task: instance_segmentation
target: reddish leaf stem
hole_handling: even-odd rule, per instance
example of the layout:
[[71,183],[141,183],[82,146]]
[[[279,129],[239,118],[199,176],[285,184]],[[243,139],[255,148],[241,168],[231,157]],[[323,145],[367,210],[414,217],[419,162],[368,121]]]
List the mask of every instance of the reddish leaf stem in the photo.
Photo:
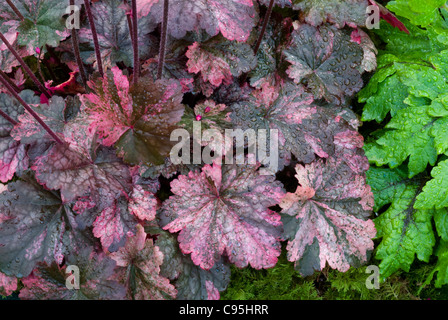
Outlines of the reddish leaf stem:
[[137,0],[132,0],[132,33],[132,37],[134,56],[134,67],[133,84],[137,84],[140,72],[139,59],[138,37],[138,28],[137,7]]
[[[133,24],[131,14],[128,14],[127,12],[126,16],[129,30],[131,38],[132,44],[134,44],[133,39]],[[128,4],[127,0],[124,0],[124,2],[127,6]]]
[[8,48],[9,50],[15,57],[19,62],[25,71],[30,77],[39,89],[47,98],[51,98],[51,96],[46,89],[42,84],[37,78],[28,66],[8,41],[0,31],[0,40],[2,40]]
[[2,110],[0,108],[0,116],[1,116],[9,122],[14,126],[18,124],[18,122],[13,119]]
[[270,2],[264,19],[261,32],[260,33],[258,39],[254,48],[255,55],[256,55],[258,51],[264,36],[266,29],[272,13],[274,2],[274,0],[270,0]]
[[84,2],[89,22],[92,34],[93,41],[97,60],[98,70],[102,78],[104,75],[100,48],[99,46],[98,37],[96,29],[95,24],[90,5],[89,0],[84,0]]
[[46,83],[45,78],[42,72],[41,66],[42,60],[42,51],[40,51],[38,58],[37,69],[38,67],[38,72],[43,83]]
[[8,81],[11,86],[17,93],[20,93],[21,90],[18,87],[2,70],[0,70],[0,76],[1,76],[7,81]]
[[[267,26],[271,16],[275,0],[271,0],[268,7],[264,20],[263,19],[262,29],[260,33],[254,48],[254,52],[256,56],[257,54],[259,49],[265,33],[266,31]],[[240,83],[242,84],[246,82],[248,74],[247,73],[242,76]]]
[[24,19],[24,17],[14,4],[13,4],[11,0],[6,0],[7,3],[19,18],[19,19],[23,21]]
[[161,79],[165,62],[166,47],[167,35],[168,20],[169,6],[169,0],[164,0],[164,8],[163,15],[162,28],[160,44],[159,53],[158,70],[157,75],[157,79]]
[[[79,41],[78,34],[76,28],[72,28],[71,33],[73,50],[78,67],[83,84],[87,92],[88,90],[87,81],[87,77],[85,71],[81,57],[80,58]],[[70,6],[74,6],[75,4],[75,0],[70,0]]]
[[0,76],[0,81],[7,89],[23,106],[36,120],[49,134],[57,143],[62,144],[63,144],[63,142],[45,123],[39,116],[14,90],[6,80],[1,77]]

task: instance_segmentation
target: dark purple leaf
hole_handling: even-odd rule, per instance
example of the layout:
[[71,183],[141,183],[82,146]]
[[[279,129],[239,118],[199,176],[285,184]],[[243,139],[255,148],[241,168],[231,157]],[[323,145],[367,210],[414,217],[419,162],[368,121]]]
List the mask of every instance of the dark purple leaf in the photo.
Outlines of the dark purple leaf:
[[[93,249],[88,247],[75,254],[69,254],[66,258],[65,265],[61,267],[55,263],[47,265],[41,263],[34,269],[32,274],[21,280],[25,287],[21,289],[19,297],[25,300],[120,300],[125,298],[125,288],[116,281],[112,280],[114,273],[114,269],[116,265],[114,261],[101,252],[97,253],[91,250]],[[67,271],[67,266],[76,266],[79,270],[79,289],[71,289],[67,287],[67,279],[70,275]]]
[[164,254],[164,262],[161,267],[161,274],[170,279],[175,280],[175,285],[178,292],[177,299],[184,300],[219,300],[219,292],[224,291],[230,281],[230,268],[228,264],[224,263],[222,259],[216,262],[214,266],[209,270],[205,270],[194,264],[189,256],[182,253],[179,249],[179,245],[175,236],[161,229],[157,226],[151,226],[146,228],[152,236],[156,237],[155,243]]
[[306,24],[302,24],[292,33],[291,42],[284,52],[285,58],[291,64],[287,70],[288,75],[297,83],[303,83],[310,89],[316,99],[324,98],[328,101],[339,105],[343,103],[343,98],[352,95],[361,89],[363,84],[361,77],[360,69],[363,58],[363,51],[361,47],[351,41],[350,35],[343,31],[329,25],[325,25],[318,27],[314,27]]
[[105,251],[114,252],[124,245],[127,237],[134,235],[136,231],[136,226],[139,221],[151,221],[155,219],[156,215],[156,211],[159,205],[155,194],[159,186],[158,181],[152,181],[148,179],[144,179],[137,175],[133,175],[133,181],[132,190],[126,194],[123,190],[121,195],[116,195],[115,199],[106,193],[98,195],[100,200],[94,201],[92,197],[82,197],[77,200],[74,206],[74,210],[81,215],[77,216],[77,221],[82,228],[92,227],[94,236],[100,239],[103,247]]
[[236,103],[231,106],[232,113],[231,118],[236,128],[257,130],[264,129],[268,131],[268,140],[267,147],[269,151],[271,129],[277,129],[279,138],[279,169],[289,162],[292,153],[300,162],[309,163],[315,160],[316,156],[326,158],[334,153],[334,134],[347,129],[347,125],[341,121],[340,123],[336,122],[329,106],[320,106],[314,103],[313,96],[306,92],[303,86],[299,86],[287,81],[283,86],[276,87],[265,85],[262,90],[254,90],[249,100]]
[[90,234],[79,230],[72,211],[69,206],[64,204],[56,192],[46,190],[30,177],[24,177],[25,180],[20,180],[8,184],[8,190],[3,192],[0,196],[0,211],[3,215],[0,225],[0,270],[6,274],[21,277],[28,276],[39,261],[50,264],[53,262],[62,263],[63,259],[67,254],[76,252],[92,242],[93,238]]
[[[95,25],[98,36],[98,40],[101,51],[102,62],[105,68],[113,67],[116,63],[121,62],[128,66],[133,67],[133,48],[126,13],[121,7],[124,2],[121,0],[109,0],[92,3],[91,7],[92,13],[94,17]],[[138,21],[138,34],[139,56],[143,59],[148,59],[151,47],[153,43],[149,34],[155,29],[156,25],[152,20],[147,17],[141,17]],[[80,43],[90,43],[93,49],[93,41],[91,28],[87,25],[79,30]],[[92,63],[96,61],[95,53],[92,50],[85,62]]]
[[321,25],[323,23],[328,22],[334,24],[340,29],[346,25],[353,27],[365,25],[367,18],[366,10],[369,4],[367,0],[292,0],[293,4],[293,9],[300,10],[304,17],[306,23],[315,26]]

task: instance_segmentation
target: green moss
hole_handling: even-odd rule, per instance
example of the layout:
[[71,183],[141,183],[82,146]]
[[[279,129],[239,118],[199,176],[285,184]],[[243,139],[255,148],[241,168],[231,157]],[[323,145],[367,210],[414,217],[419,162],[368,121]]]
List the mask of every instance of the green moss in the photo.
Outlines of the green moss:
[[287,261],[285,253],[283,253],[275,267],[267,270],[256,270],[251,268],[239,269],[232,266],[232,274],[230,284],[226,291],[221,294],[221,299],[230,300],[313,300],[323,299],[319,295],[314,284],[314,278],[302,278],[294,269],[293,263]]
[[[264,270],[256,270],[251,268],[239,269],[233,266],[231,280],[229,286],[225,292],[221,293],[221,299],[230,300],[424,300],[428,299],[437,300],[448,300],[448,285],[438,289],[431,285],[423,287],[424,282],[434,267],[434,263],[415,263],[409,272],[398,272],[391,276],[381,283],[379,289],[367,289],[366,280],[371,274],[366,272],[366,266],[352,268],[345,273],[326,268],[321,272],[316,272],[314,276],[303,278],[294,268],[294,264],[288,261],[284,249],[275,268]],[[374,260],[370,264],[376,264]]]
[[407,280],[397,275],[389,277],[385,282],[381,283],[379,289],[368,289],[366,285],[366,280],[370,275],[365,272],[366,268],[364,266],[359,268],[352,268],[344,273],[333,270],[329,272],[327,280],[330,284],[330,288],[325,292],[324,297],[329,300],[404,300],[412,300],[419,299],[414,294]]

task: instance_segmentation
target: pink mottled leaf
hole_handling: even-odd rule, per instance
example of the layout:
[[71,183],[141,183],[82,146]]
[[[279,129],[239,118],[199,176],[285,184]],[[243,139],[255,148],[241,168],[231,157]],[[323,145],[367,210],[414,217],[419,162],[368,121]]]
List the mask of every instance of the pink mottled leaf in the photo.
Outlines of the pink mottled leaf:
[[[194,1],[186,0],[171,0],[170,3],[168,21],[168,31],[174,38],[182,38],[190,31],[198,31],[203,28],[209,35],[214,36],[221,32],[223,36],[230,40],[236,40],[242,42],[247,40],[251,31],[255,24],[256,12],[252,0],[198,0]],[[160,1],[152,6],[151,13],[157,22],[161,22],[163,18],[163,1]]]
[[[59,136],[62,137],[66,121],[65,115],[66,103],[62,97],[54,96],[47,103],[31,106],[31,107],[43,121],[47,124],[49,128]],[[55,141],[42,126],[37,121],[30,113],[26,112],[19,116],[19,125],[15,126],[11,133],[15,140],[19,141],[25,144],[40,143],[47,141]]]
[[137,222],[136,217],[132,215],[129,211],[127,199],[124,197],[114,200],[112,204],[103,209],[93,223],[93,233],[95,237],[99,238],[104,249],[113,253],[125,244],[126,236],[135,234],[135,229]]
[[252,49],[247,43],[232,42],[222,39],[215,38],[202,43],[196,42],[190,46],[186,54],[188,58],[187,65],[189,73],[200,73],[203,81],[208,82],[215,87],[219,87],[221,84],[230,85],[233,81],[233,76],[237,77],[244,73],[248,72],[256,67],[257,62]]
[[[18,60],[15,57],[7,48],[3,49],[2,50],[2,46],[5,46],[2,42],[2,44],[0,47],[0,68],[3,72],[7,73],[11,73],[13,70],[13,68],[19,66],[20,64]],[[22,47],[18,46],[16,41],[12,41],[10,38],[9,40],[6,34],[4,35],[12,45],[13,47],[21,57],[25,57],[27,54],[27,50]]]
[[224,128],[229,127],[231,122],[230,115],[230,111],[225,104],[217,104],[212,100],[207,100],[197,104],[194,109],[195,117],[196,121],[201,121],[205,128],[210,129],[220,129]]
[[116,158],[113,152],[105,148],[93,149],[84,149],[82,153],[77,150],[69,144],[56,145],[46,154],[38,158],[33,165],[32,169],[36,171],[36,177],[39,182],[51,190],[60,190],[64,202],[70,202],[81,196],[90,195],[93,200],[97,202],[101,198],[117,199],[123,192],[128,193],[131,189],[131,179],[129,168]]
[[0,139],[0,151],[1,155],[0,164],[0,181],[5,182],[11,180],[14,175],[17,171],[22,171],[27,169],[29,161],[24,145],[12,139]]
[[362,148],[364,144],[364,139],[362,135],[356,131],[351,130],[348,130],[337,133],[334,138],[336,153],[341,159],[343,159],[353,172],[358,173],[366,172],[369,168],[368,160]]
[[133,185],[128,193],[123,189],[121,194],[116,194],[114,198],[105,192],[99,195],[99,201],[93,201],[92,197],[82,197],[77,200],[73,209],[77,211],[80,215],[77,217],[77,221],[82,228],[92,227],[93,235],[100,239],[102,245],[105,251],[114,252],[124,245],[127,237],[135,234],[137,225],[139,221],[151,221],[155,219],[157,209],[159,205],[155,194],[159,186],[159,182],[148,179],[143,179],[134,172],[131,172],[133,180]]
[[207,300],[218,300],[220,299],[220,295],[218,290],[214,285],[212,281],[206,280]]
[[299,185],[295,193],[288,193],[283,199],[280,205],[282,209],[282,220],[284,224],[285,236],[289,240],[287,245],[288,259],[294,262],[297,269],[304,275],[310,275],[316,270],[322,270],[328,262],[331,268],[344,272],[348,270],[350,266],[356,266],[367,261],[367,252],[373,250],[374,245],[372,239],[376,233],[373,221],[367,220],[373,209],[373,195],[365,179],[365,175],[352,171],[348,164],[342,159],[332,157],[325,160],[319,160],[304,166],[299,164],[296,166],[297,178]]
[[[209,144],[209,141],[203,141],[202,134],[198,132],[194,132],[194,130],[201,131],[210,129],[217,130],[224,136],[225,132],[225,129],[230,129],[232,126],[230,115],[230,109],[224,104],[218,104],[214,101],[210,99],[197,103],[193,110],[187,108],[181,124],[192,134],[192,138],[195,139],[198,144],[205,146]],[[193,127],[194,121],[200,122],[200,124]]]
[[0,272],[0,295],[7,296],[11,295],[16,289],[17,291],[17,278],[8,276]]
[[177,291],[167,278],[160,275],[160,268],[165,257],[158,247],[154,244],[152,239],[146,239],[146,234],[142,226],[138,224],[136,234],[127,238],[126,245],[117,252],[110,254],[110,257],[116,261],[118,268],[116,275],[117,280],[127,287],[127,299],[144,300],[156,300],[167,299],[176,297]]
[[76,253],[83,247],[92,243],[93,237],[89,234],[79,229],[74,214],[69,206],[64,204],[56,192],[46,190],[31,177],[24,176],[19,180],[8,184],[8,190],[0,194],[0,210],[3,216],[0,220],[0,271],[9,276],[25,277],[29,275],[38,262],[45,262],[50,264],[54,261],[60,265],[67,253]]
[[138,19],[139,18],[146,16],[150,13],[152,6],[160,0],[137,0]]
[[191,254],[192,261],[203,269],[211,269],[223,254],[227,255],[230,261],[239,267],[251,266],[258,269],[271,267],[276,263],[280,250],[279,238],[281,231],[281,225],[278,214],[268,208],[276,205],[283,195],[283,190],[280,183],[274,181],[274,177],[260,175],[255,165],[226,165],[220,166],[215,163],[213,166],[205,165],[201,172],[191,172],[186,176],[181,176],[171,183],[171,191],[175,194],[163,203],[161,213],[161,222],[165,230],[172,232],[180,232],[178,239],[182,253]]
[[[0,117],[0,182],[6,182],[11,180],[15,173],[28,169],[29,159],[26,150],[26,146],[20,142],[15,140],[11,136],[12,132],[15,128],[11,123],[2,117]],[[0,96],[0,108],[5,112],[13,119],[17,121],[24,112],[24,109],[18,101],[7,94],[1,93]],[[37,103],[40,99],[35,96],[33,92],[29,90],[25,90],[20,95],[23,99],[29,103]]]
[[131,85],[126,77],[119,68],[115,67],[105,74],[104,78],[90,84],[95,93],[84,95],[81,99],[83,104],[82,110],[89,116],[90,130],[98,132],[103,144],[107,146],[115,146],[119,155],[127,162],[137,165],[141,163],[161,164],[169,153],[174,143],[170,141],[171,132],[177,128],[177,124],[181,119],[185,106],[181,104],[183,95],[180,83],[175,80],[159,80],[154,82],[151,78],[147,77],[140,78],[138,84]]
[[[126,292],[124,286],[112,279],[114,275],[114,269],[117,263],[101,252],[97,253],[88,246],[77,254],[71,254],[67,256],[65,264],[61,268],[57,263],[45,264],[41,263],[35,268],[30,276],[22,279],[24,286],[19,295],[20,299],[28,300],[121,300],[125,298]],[[69,265],[78,267],[79,271],[79,289],[67,287],[67,281],[70,274],[67,269]],[[72,276],[76,277],[76,273],[72,273]]]
[[153,193],[149,191],[144,189],[142,185],[135,185],[131,194],[129,201],[129,209],[132,214],[140,220],[151,221],[155,219],[158,203],[157,199]]
[[230,84],[232,81],[232,75],[228,63],[221,58],[215,58],[209,53],[207,51],[201,50],[198,42],[196,42],[190,46],[186,54],[189,59],[187,63],[189,73],[201,73],[203,80],[209,82],[216,87],[220,86],[222,83],[226,84]]

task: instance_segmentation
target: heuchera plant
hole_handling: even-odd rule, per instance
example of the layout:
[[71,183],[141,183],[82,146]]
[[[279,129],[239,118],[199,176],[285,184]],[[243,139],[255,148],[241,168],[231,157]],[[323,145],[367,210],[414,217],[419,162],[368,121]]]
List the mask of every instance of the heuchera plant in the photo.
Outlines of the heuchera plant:
[[381,261],[379,265],[382,278],[386,278],[400,270],[408,272],[415,260],[425,262],[436,261],[424,284],[432,283],[439,288],[448,283],[448,227],[447,210],[448,206],[447,189],[448,164],[447,159],[448,144],[447,81],[448,70],[447,59],[448,14],[446,1],[434,1],[417,4],[417,1],[406,1],[398,0],[389,2],[387,7],[403,18],[404,27],[409,33],[400,32],[388,25],[383,25],[375,33],[385,44],[384,49],[378,57],[378,67],[368,84],[359,94],[359,100],[365,104],[362,116],[363,121],[375,121],[382,124],[372,135],[365,147],[366,153],[372,165],[367,174],[368,181],[375,196],[375,211],[383,211],[375,220],[377,235],[381,240],[376,251],[376,258]]
[[[375,1],[229,0],[66,0],[18,0],[0,2],[0,179],[3,183],[0,196],[0,294],[8,295],[20,286],[20,299],[218,299],[230,280],[230,266],[268,268],[275,266],[283,242],[287,243],[288,258],[302,275],[309,275],[327,265],[342,272],[367,261],[376,231],[372,221],[373,195],[365,180],[369,165],[363,151],[363,138],[358,132],[359,120],[350,108],[350,99],[363,87],[362,74],[376,69],[376,48],[363,29],[367,21],[366,8]],[[232,164],[218,163],[175,164],[168,158],[174,143],[169,137],[175,129],[193,130],[193,120],[222,132],[226,129],[278,129],[279,138],[279,169],[270,175],[261,174],[262,164]],[[65,283],[72,266],[79,268],[78,288],[73,289]],[[393,25],[405,30],[390,12],[382,7],[382,14]],[[285,182],[280,177],[285,170],[295,170],[296,176]],[[79,18],[79,28],[68,28],[68,18]],[[80,8],[68,14],[65,9],[70,5]],[[393,179],[403,176],[397,171]]]

